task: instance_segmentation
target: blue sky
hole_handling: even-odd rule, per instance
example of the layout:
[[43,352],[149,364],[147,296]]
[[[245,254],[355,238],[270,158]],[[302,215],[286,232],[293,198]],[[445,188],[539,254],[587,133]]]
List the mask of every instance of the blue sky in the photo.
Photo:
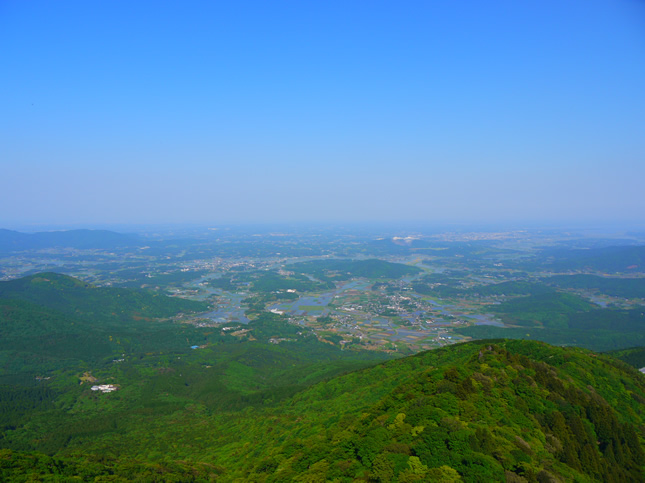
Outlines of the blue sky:
[[0,0],[0,166],[0,225],[33,224],[184,223],[225,223],[302,221],[547,222],[645,221],[645,2],[623,0],[452,2],[416,1],[260,1],[256,2],[164,1],[32,1]]

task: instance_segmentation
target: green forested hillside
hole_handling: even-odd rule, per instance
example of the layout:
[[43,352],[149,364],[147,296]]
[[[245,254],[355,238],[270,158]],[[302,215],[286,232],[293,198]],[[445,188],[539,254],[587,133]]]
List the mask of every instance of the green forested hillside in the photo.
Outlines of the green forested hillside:
[[208,307],[206,304],[147,292],[120,288],[102,287],[95,287],[70,276],[47,272],[0,283],[0,300],[12,299],[23,300],[51,309],[98,323],[109,323],[130,322],[134,319],[171,317],[182,311],[189,312],[205,311]]
[[183,326],[162,320],[184,312],[206,311],[206,304],[146,292],[123,289],[94,287],[74,278],[54,273],[42,273],[6,282],[0,282],[0,382],[27,375],[32,376],[112,359],[125,352],[132,354],[163,350],[176,350],[195,344],[203,344],[206,339],[203,333],[190,326]]
[[634,347],[634,348],[618,350],[610,352],[609,354],[614,357],[618,358],[638,369],[645,368],[645,347]]
[[555,292],[546,292],[533,295],[511,299],[499,305],[489,307],[490,310],[498,314],[506,324],[528,327],[567,328],[569,315],[589,311],[597,306],[575,295]]
[[[534,299],[532,304],[521,304],[522,299],[511,300],[508,304],[502,304],[495,309],[503,317],[505,321],[518,327],[472,326],[454,329],[460,334],[477,339],[506,338],[539,340],[558,345],[574,345],[598,351],[607,351],[628,348],[645,344],[645,312],[641,306],[631,309],[599,309],[583,310],[592,306],[576,297],[566,294],[555,294],[567,297],[563,299],[553,299],[559,303],[539,305]],[[560,311],[554,310],[562,302]]]
[[252,278],[252,289],[257,292],[266,293],[291,289],[296,290],[300,292],[304,292],[333,289],[334,285],[332,281],[322,282],[318,282],[310,280],[303,274],[297,274],[290,276],[282,276],[274,271],[261,272],[256,278]]
[[[179,394],[173,385],[182,383],[185,366],[169,366],[155,373],[156,382],[147,389],[154,404],[138,404],[124,392],[103,395],[79,394],[72,410],[67,413],[69,425],[57,448],[47,456],[16,444],[16,431],[5,432],[4,447],[11,448],[0,453],[0,476],[20,482],[32,477],[66,478],[78,474],[86,479],[111,478],[117,481],[390,481],[643,481],[645,456],[643,452],[645,379],[633,368],[616,359],[575,348],[555,348],[539,342],[495,340],[465,343],[384,363],[322,382],[281,399],[240,408],[214,410],[208,400]],[[35,442],[61,425],[43,418],[24,429],[33,435],[25,440]],[[228,363],[239,381],[245,369]],[[247,367],[254,350],[237,360]],[[203,387],[203,394],[217,393],[217,386]],[[286,369],[290,363],[286,359],[277,363]],[[110,418],[110,410],[121,416]]]
[[[464,344],[396,361],[317,386],[295,398],[291,408],[293,414],[302,409],[301,421],[292,425],[288,432],[293,435],[277,448],[266,445],[270,456],[251,466],[251,480],[269,472],[268,481],[285,481],[303,471],[312,477],[323,475],[328,479],[364,476],[377,481],[428,481],[461,477],[468,481],[546,481],[550,478],[575,479],[582,481],[637,481],[643,477],[643,455],[641,443],[643,424],[641,405],[644,401],[645,380],[638,373],[618,362],[577,349],[557,349],[543,344],[521,341]],[[315,408],[316,418],[307,410],[310,406]]]
[[[68,481],[75,477],[88,481],[460,481],[640,481],[644,478],[645,376],[618,359],[577,348],[560,348],[534,341],[494,340],[465,343],[378,364],[387,354],[344,348],[326,340],[309,327],[288,323],[284,317],[259,310],[247,325],[196,327],[169,320],[176,312],[203,309],[204,305],[139,291],[93,287],[70,277],[48,273],[0,283],[0,481]],[[601,310],[577,296],[510,284],[500,289],[531,293],[495,306],[499,314],[524,323],[525,327],[499,330],[534,332],[576,331],[605,336],[616,328],[635,336],[642,333],[643,316],[641,310]],[[90,386],[109,383],[115,391],[103,394]],[[641,354],[636,350],[618,356],[631,361]],[[325,271],[316,277],[334,276],[334,272]]]

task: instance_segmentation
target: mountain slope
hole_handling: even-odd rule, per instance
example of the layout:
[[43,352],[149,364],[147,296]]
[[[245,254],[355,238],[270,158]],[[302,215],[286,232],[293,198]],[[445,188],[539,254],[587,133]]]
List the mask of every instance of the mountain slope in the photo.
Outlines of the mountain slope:
[[0,283],[0,379],[7,374],[41,373],[68,367],[80,361],[96,361],[128,351],[145,352],[184,346],[202,342],[205,337],[193,328],[161,321],[182,312],[194,312],[207,310],[206,304],[135,290],[95,287],[71,277],[54,273],[43,273]]
[[190,312],[203,311],[207,309],[207,304],[136,290],[106,287],[96,287],[69,276],[50,272],[46,272],[0,283],[0,300],[15,299],[30,302],[34,304],[81,318],[105,323],[132,322],[132,319],[169,317],[183,311]]
[[[268,481],[286,481],[301,472],[322,475],[328,479],[366,476],[376,481],[425,481],[457,474],[469,481],[551,481],[576,479],[582,481],[637,481],[643,478],[643,424],[642,405],[645,401],[645,378],[619,361],[578,349],[564,349],[526,341],[479,341],[395,361],[315,387],[294,398],[295,413],[302,409],[300,421],[287,429],[287,442],[277,447],[267,444],[268,455],[250,467],[249,479],[259,479],[271,469]],[[355,398],[347,393],[358,391],[346,382],[358,377],[386,386],[394,379],[400,382],[365,408],[365,394]]]
[[[576,348],[556,348],[539,342],[495,340],[465,343],[381,364],[320,383],[270,408],[211,413],[196,404],[158,415],[138,409],[131,416],[135,422],[106,429],[98,436],[84,439],[52,458],[5,451],[0,463],[5,478],[31,471],[27,464],[31,460],[39,475],[58,474],[113,475],[117,480],[159,478],[169,481],[356,481],[561,481],[643,481],[645,456],[643,452],[645,380],[635,369],[613,358]],[[102,426],[100,416],[92,424]]]

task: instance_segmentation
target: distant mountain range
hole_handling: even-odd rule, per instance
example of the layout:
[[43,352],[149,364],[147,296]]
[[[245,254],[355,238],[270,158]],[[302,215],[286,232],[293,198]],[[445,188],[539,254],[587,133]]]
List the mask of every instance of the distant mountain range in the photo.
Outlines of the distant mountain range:
[[122,234],[106,230],[94,230],[84,229],[64,231],[41,232],[30,234],[0,228],[0,253],[7,253],[32,249],[40,249],[60,247],[67,247],[81,249],[106,249],[134,245],[141,242],[137,236]]

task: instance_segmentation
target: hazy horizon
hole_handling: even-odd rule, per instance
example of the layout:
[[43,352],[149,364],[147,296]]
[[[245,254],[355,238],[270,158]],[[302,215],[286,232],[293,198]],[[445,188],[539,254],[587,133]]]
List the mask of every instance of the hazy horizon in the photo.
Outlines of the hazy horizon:
[[561,235],[566,234],[573,238],[598,238],[631,240],[640,243],[645,242],[645,223],[584,223],[574,222],[552,223],[476,223],[460,222],[447,223],[379,221],[381,222],[285,222],[209,224],[203,223],[161,223],[153,224],[119,223],[109,224],[93,223],[67,224],[11,224],[0,226],[0,231],[7,230],[28,234],[35,233],[81,230],[105,230],[123,234],[163,236],[201,237],[208,233],[215,238],[234,233],[247,235],[252,234],[283,234],[312,236],[325,235],[370,236],[411,236],[431,237],[452,234],[500,233],[517,234],[524,232],[527,236],[552,233]]
[[3,2],[0,6],[0,58],[7,74],[0,79],[0,153],[3,174],[0,186],[0,228],[39,226],[90,227],[118,225],[296,223],[389,223],[539,225],[618,225],[641,227],[645,224],[645,89],[645,5],[632,0],[521,3],[506,1],[492,3],[364,2],[185,2],[174,4],[151,2]]

